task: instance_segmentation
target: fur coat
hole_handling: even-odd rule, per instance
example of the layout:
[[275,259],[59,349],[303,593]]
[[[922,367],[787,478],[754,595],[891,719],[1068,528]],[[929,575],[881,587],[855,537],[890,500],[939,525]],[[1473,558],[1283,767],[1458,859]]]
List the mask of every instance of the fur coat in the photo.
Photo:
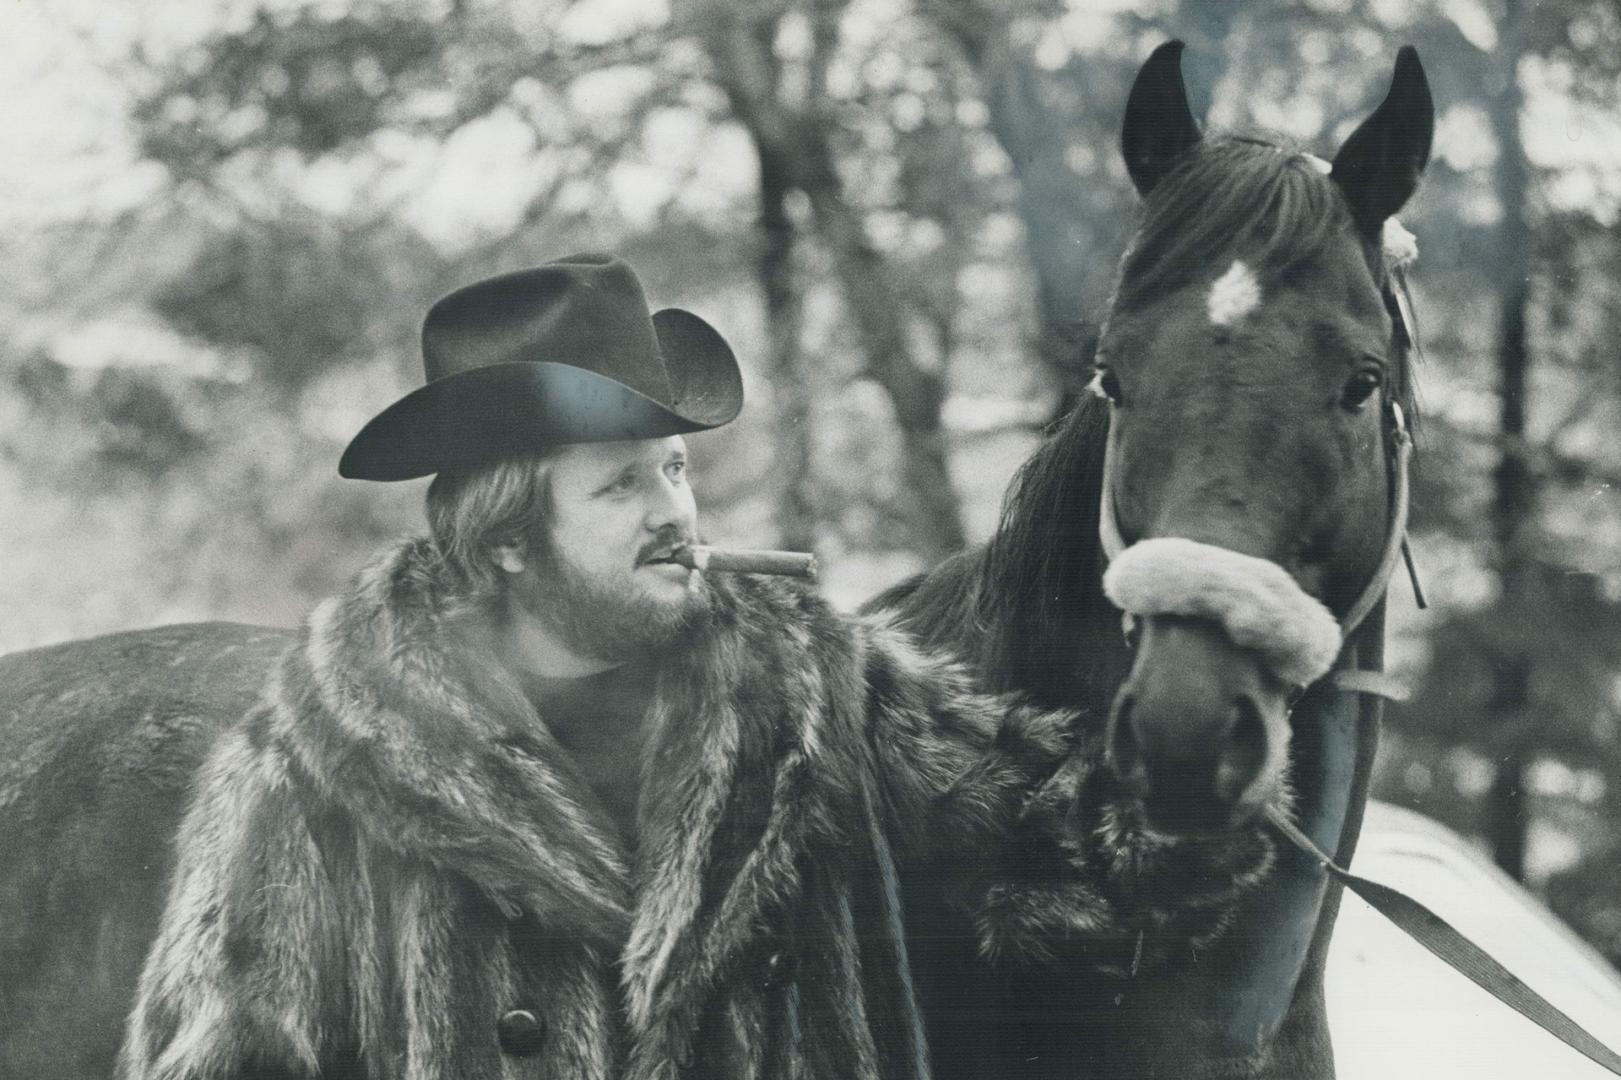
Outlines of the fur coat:
[[[641,764],[638,843],[628,852],[593,793],[515,683],[494,663],[491,626],[460,609],[432,543],[418,539],[391,551],[314,612],[254,711],[219,741],[201,771],[179,838],[172,892],[140,984],[119,1069],[126,1080],[247,1077],[522,1078],[926,1077],[928,1068],[898,907],[897,864],[926,862],[953,903],[974,918],[989,952],[1040,955],[1051,937],[1131,940],[1108,881],[1068,833],[1079,785],[1068,718],[974,694],[955,666],[920,655],[895,628],[840,617],[811,594],[775,579],[712,576],[710,619],[660,667]],[[1004,880],[1009,837],[1075,870],[1035,881]]]

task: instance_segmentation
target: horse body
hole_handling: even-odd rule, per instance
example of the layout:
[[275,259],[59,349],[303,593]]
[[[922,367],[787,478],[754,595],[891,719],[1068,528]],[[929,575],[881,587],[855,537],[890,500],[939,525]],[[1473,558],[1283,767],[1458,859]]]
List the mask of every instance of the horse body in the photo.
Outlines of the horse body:
[[215,622],[118,634],[0,657],[0,833],[0,1076],[69,1080],[110,1075],[143,964],[165,902],[174,836],[185,808],[190,779],[217,733],[248,711],[290,633]]
[[[1218,620],[1159,610],[1140,613],[1122,635],[1121,611],[1106,597],[1100,514],[1129,541],[1177,539],[1280,566],[1301,591],[1340,615],[1365,591],[1388,530],[1387,404],[1407,396],[1406,359],[1392,325],[1377,228],[1410,193],[1429,146],[1429,101],[1416,60],[1404,53],[1390,97],[1335,158],[1333,178],[1287,150],[1237,139],[1204,144],[1187,111],[1174,44],[1154,54],[1133,88],[1122,145],[1147,207],[1101,342],[1099,389],[1021,469],[992,542],[869,603],[908,627],[930,648],[962,657],[987,687],[1079,713],[1082,750],[1102,762],[1090,781],[1127,821],[1177,839],[1254,828],[1259,813],[1291,803],[1301,824],[1348,857],[1371,763],[1370,707],[1319,686],[1303,694]],[[0,659],[0,742],[15,750],[0,768],[0,902],[22,917],[0,923],[0,1073],[47,1078],[106,1074],[163,900],[170,852],[190,776],[217,731],[249,709],[288,632],[213,624],[104,638]],[[937,1073],[943,1078],[1301,1078],[1333,1075],[1321,980],[1336,896],[1298,855],[1279,855],[1272,884],[1247,900],[1215,943],[1179,941],[1146,925],[1135,954],[1091,955],[1082,941],[1051,971],[990,967],[973,951],[978,935],[942,903],[925,866],[902,881],[908,940]],[[1374,617],[1347,651],[1376,664],[1382,628]],[[1355,743],[1354,768],[1329,746]]]

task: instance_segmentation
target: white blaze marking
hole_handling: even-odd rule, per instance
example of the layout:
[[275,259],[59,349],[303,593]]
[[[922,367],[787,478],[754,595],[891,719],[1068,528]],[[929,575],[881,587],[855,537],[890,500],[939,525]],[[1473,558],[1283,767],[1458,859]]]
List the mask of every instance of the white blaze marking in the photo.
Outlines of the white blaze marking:
[[1207,298],[1207,310],[1211,324],[1221,327],[1231,326],[1256,309],[1261,301],[1261,287],[1253,272],[1240,260],[1235,260],[1232,267],[1213,283]]

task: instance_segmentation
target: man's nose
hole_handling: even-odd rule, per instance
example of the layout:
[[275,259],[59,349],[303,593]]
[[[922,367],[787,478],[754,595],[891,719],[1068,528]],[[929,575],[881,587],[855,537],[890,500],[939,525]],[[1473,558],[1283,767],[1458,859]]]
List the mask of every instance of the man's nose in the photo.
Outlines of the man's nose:
[[692,530],[695,517],[694,502],[689,488],[666,477],[661,477],[651,498],[645,521],[646,528],[655,532],[674,526],[688,532]]

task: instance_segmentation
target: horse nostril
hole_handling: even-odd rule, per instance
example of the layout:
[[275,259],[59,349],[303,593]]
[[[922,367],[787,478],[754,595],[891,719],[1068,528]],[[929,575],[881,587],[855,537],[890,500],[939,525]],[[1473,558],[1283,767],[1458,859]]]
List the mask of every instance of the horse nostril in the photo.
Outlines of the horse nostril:
[[1111,719],[1106,745],[1107,759],[1116,776],[1123,779],[1129,774],[1137,772],[1140,767],[1139,744],[1133,721],[1132,712],[1134,700],[1131,694],[1122,692],[1117,699]]
[[1237,804],[1262,771],[1266,759],[1267,733],[1259,704],[1247,695],[1234,698],[1226,739],[1216,768],[1214,785],[1215,795],[1222,804]]

